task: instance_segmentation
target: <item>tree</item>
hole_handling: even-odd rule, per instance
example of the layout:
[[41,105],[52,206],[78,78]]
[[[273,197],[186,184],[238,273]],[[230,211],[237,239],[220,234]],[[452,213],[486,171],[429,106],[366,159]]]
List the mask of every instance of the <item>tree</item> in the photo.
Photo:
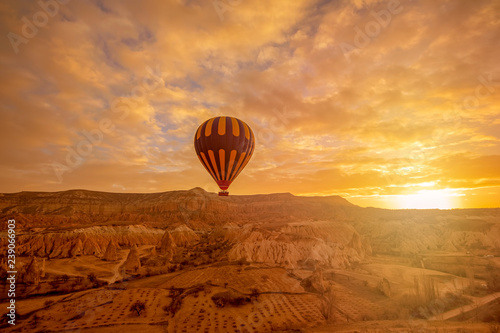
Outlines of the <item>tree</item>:
[[130,311],[134,311],[136,312],[139,317],[141,313],[141,312],[145,311],[146,307],[144,302],[138,300],[131,306]]
[[94,282],[97,280],[96,275],[93,273],[91,273],[87,275],[88,280],[93,283]]
[[184,292],[184,289],[182,288],[176,288],[172,286],[169,290],[169,297],[174,298],[178,297],[180,295]]
[[170,312],[172,316],[175,316],[176,313],[180,308],[182,304],[182,298],[180,297],[176,298],[174,298],[169,305],[168,305],[163,308],[166,312]]
[[251,300],[253,297],[253,299],[258,300],[258,298],[260,294],[260,293],[257,288],[252,288],[251,291],[250,296]]
[[36,314],[35,313],[32,319],[33,323],[33,327],[34,326],[36,327],[40,319],[40,317]]

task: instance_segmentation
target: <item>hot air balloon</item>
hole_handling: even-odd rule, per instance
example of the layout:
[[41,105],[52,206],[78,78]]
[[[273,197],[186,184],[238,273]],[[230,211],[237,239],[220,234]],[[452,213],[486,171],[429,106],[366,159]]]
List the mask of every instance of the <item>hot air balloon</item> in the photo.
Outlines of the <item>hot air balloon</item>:
[[208,120],[201,124],[195,134],[194,140],[194,144],[197,155],[203,165],[213,178],[222,191],[218,194],[223,197],[228,195],[227,189],[247,164],[253,153],[255,145],[254,135],[251,129],[245,122],[233,117],[219,116]]

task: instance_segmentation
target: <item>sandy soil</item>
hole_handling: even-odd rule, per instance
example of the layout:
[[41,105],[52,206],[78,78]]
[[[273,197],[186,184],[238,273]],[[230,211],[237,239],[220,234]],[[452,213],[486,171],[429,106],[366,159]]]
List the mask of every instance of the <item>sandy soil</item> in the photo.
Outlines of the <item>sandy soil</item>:
[[[299,280],[312,274],[309,270],[289,270],[256,264],[248,265],[207,265],[150,277],[142,277],[120,282],[123,277],[120,268],[125,261],[129,250],[119,250],[120,259],[112,262],[107,262],[94,257],[80,257],[69,259],[54,259],[46,262],[46,273],[86,276],[90,272],[95,272],[99,278],[111,283],[107,286],[61,295],[31,298],[17,301],[17,309],[20,316],[17,327],[7,327],[4,331],[34,332],[49,330],[55,332],[127,332],[138,330],[145,332],[267,332],[276,331],[289,332],[298,328],[305,332],[435,332],[453,332],[460,328],[465,328],[472,332],[490,332],[487,324],[442,321],[455,318],[461,313],[471,311],[482,305],[500,298],[500,293],[475,298],[476,304],[464,306],[433,317],[428,320],[378,320],[388,307],[394,307],[395,298],[413,290],[415,277],[431,276],[442,294],[446,290],[456,291],[470,283],[468,279],[432,270],[410,267],[400,258],[375,257],[351,270],[324,270],[324,283],[330,286],[334,296],[334,305],[330,321],[324,317],[325,298],[321,295],[305,291]],[[260,292],[259,296],[240,306],[217,307],[210,297],[225,290],[249,296],[254,287]],[[184,288],[181,308],[173,315],[165,309],[175,300],[170,293],[170,288]],[[394,297],[386,297],[376,287],[383,277],[390,282]],[[145,304],[145,310],[139,315],[130,308],[137,300]],[[197,286],[203,286],[198,292],[188,293]],[[148,249],[140,249],[145,256]]]

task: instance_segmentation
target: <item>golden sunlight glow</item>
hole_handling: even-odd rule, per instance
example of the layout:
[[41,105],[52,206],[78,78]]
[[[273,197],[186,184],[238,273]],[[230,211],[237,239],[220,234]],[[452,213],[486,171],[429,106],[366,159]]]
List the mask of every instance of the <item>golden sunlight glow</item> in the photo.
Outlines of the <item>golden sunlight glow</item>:
[[421,190],[414,194],[402,195],[398,195],[398,202],[399,208],[404,209],[450,209],[455,207],[455,200],[456,194],[450,193],[449,189],[443,190]]
[[110,192],[155,193],[202,187],[211,192],[220,191],[212,176],[200,163],[193,144],[193,137],[219,131],[211,126],[198,133],[199,124],[217,116],[237,117],[246,123],[255,135],[255,151],[250,161],[229,189],[232,195],[284,193],[307,196],[340,196],[361,207],[398,208],[500,208],[500,46],[491,42],[499,37],[499,0],[467,1],[390,1],[361,0],[345,1],[280,0],[230,1],[172,0],[122,1],[65,1],[51,10],[46,27],[37,30],[37,17],[55,1],[7,1],[0,3],[0,34],[4,36],[0,54],[3,76],[9,78],[9,84],[0,85],[0,194],[24,191],[59,191],[81,189]]

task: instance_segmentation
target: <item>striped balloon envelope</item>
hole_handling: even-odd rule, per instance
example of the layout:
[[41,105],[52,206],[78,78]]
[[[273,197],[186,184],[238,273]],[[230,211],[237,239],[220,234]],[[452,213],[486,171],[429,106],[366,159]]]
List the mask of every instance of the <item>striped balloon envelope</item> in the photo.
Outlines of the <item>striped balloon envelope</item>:
[[201,124],[195,134],[194,140],[194,144],[197,155],[203,165],[213,178],[222,191],[218,194],[227,196],[228,192],[226,190],[247,164],[253,153],[255,145],[254,135],[251,129],[245,122],[233,117],[219,116],[208,120]]

